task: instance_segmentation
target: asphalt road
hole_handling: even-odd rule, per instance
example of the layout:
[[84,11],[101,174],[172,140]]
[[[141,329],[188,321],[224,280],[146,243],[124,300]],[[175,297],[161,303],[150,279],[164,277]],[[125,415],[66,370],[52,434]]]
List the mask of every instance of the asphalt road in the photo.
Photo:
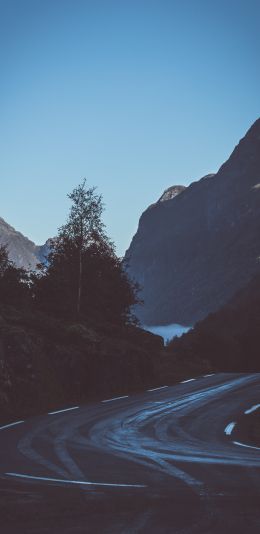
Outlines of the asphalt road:
[[170,534],[221,533],[248,534],[260,532],[260,451],[239,428],[239,420],[248,410],[257,409],[260,399],[260,374],[215,374],[186,381],[177,385],[148,391],[141,394],[112,399],[56,412],[21,422],[13,422],[0,428],[0,466],[1,534],[18,533],[85,533],[106,534],[163,533]]

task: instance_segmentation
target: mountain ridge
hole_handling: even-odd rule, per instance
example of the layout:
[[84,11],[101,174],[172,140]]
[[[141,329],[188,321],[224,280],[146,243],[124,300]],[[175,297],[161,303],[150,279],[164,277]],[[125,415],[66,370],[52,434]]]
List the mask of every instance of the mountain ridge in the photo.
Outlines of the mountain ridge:
[[22,267],[26,269],[35,269],[37,264],[44,261],[44,257],[48,251],[48,244],[49,240],[48,239],[44,245],[37,245],[31,240],[18,231],[1,217],[0,218],[0,245],[6,245],[7,247],[9,257],[17,267]]
[[239,142],[227,160],[215,175],[207,175],[200,180],[192,183],[180,194],[164,202],[154,204],[141,215],[137,232],[133,238],[125,257],[129,275],[143,287],[140,297],[144,300],[144,306],[136,308],[136,312],[142,323],[149,325],[179,323],[186,325],[193,324],[221,306],[260,269],[260,247],[259,243],[260,224],[260,119],[258,119]]

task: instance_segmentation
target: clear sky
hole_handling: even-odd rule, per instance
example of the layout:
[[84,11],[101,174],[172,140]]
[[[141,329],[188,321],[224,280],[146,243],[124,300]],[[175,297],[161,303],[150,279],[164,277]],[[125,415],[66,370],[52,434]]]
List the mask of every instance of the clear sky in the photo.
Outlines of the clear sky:
[[106,207],[104,217],[110,237],[115,241],[118,253],[123,254],[137,228],[139,216],[148,205],[158,199],[164,189],[173,184],[186,184],[218,169],[259,114],[260,93],[259,56],[260,1],[255,0],[0,0],[0,216],[39,244],[56,234],[57,227],[64,223],[68,209],[67,195],[84,177],[102,193]]

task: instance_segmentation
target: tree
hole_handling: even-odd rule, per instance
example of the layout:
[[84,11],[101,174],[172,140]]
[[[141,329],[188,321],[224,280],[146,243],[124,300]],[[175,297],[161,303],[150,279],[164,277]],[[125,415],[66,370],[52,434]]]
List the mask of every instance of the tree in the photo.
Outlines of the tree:
[[87,189],[85,179],[68,197],[72,200],[72,204],[67,222],[59,230],[58,236],[51,241],[47,264],[41,266],[39,273],[33,276],[33,282],[36,307],[59,316],[70,318],[75,316],[87,319],[94,324],[112,323],[121,325],[134,321],[130,308],[137,302],[136,287],[128,279],[121,260],[116,255],[114,246],[105,233],[101,218],[103,206],[101,196],[95,194],[95,188]]
[[29,276],[25,269],[16,267],[13,262],[9,259],[6,245],[1,245],[0,248],[0,302],[4,304],[12,304],[19,305],[24,304],[29,302],[30,298],[29,280]]
[[72,203],[69,216],[66,224],[61,227],[59,231],[59,236],[61,240],[71,241],[76,248],[78,257],[78,272],[77,295],[77,314],[80,315],[82,292],[82,284],[83,264],[82,260],[83,252],[100,238],[105,238],[103,230],[104,226],[101,219],[103,209],[102,196],[95,194],[95,187],[87,189],[85,178],[82,183],[73,190],[68,196]]

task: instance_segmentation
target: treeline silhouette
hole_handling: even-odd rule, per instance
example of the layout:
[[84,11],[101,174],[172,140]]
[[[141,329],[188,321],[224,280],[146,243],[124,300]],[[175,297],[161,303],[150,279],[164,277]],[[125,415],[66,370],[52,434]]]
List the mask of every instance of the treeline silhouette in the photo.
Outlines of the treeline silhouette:
[[181,338],[172,340],[167,347],[167,353],[179,361],[191,360],[195,361],[208,362],[210,368],[222,371],[235,372],[260,372],[260,359],[259,355],[260,337],[260,274],[253,278],[249,284],[243,288],[223,307],[218,311],[207,316],[207,318],[195,325],[194,329],[185,334]]
[[17,267],[9,260],[7,247],[0,247],[0,416],[2,420],[44,411],[48,408],[141,389],[151,384],[157,384],[158,374],[156,366],[158,355],[163,349],[162,339],[140,329],[131,308],[138,300],[138,288],[128,280],[121,259],[116,256],[114,246],[106,235],[102,218],[103,206],[101,197],[83,181],[69,196],[71,203],[70,213],[66,222],[59,230],[57,236],[49,242],[49,253],[44,263],[39,265],[37,271],[29,272]]
[[39,264],[37,271],[30,273],[21,268],[17,268],[8,257],[8,249],[5,245],[0,247],[0,302],[41,311],[67,320],[87,321],[88,324],[99,325],[106,322],[116,325],[136,324],[136,320],[131,311],[133,305],[138,302],[138,287],[128,279],[121,260],[116,255],[114,246],[105,233],[104,226],[101,218],[103,209],[102,196],[95,194],[95,188],[87,188],[85,180],[68,195],[72,203],[68,220],[59,230],[57,237],[51,240],[49,244],[49,253],[44,264]]
[[83,181],[70,195],[71,207],[67,222],[59,229],[57,237],[49,242],[49,253],[44,263],[39,265],[37,271],[29,272],[15,266],[8,256],[8,247],[0,246],[0,406],[1,420],[40,412],[50,408],[131,391],[142,390],[148,386],[174,383],[188,376],[197,375],[213,370],[232,371],[260,371],[259,355],[260,333],[260,275],[241,291],[224,307],[196,325],[194,329],[180,338],[173,340],[164,350],[162,338],[140,329],[131,308],[138,300],[138,288],[127,278],[121,259],[116,256],[114,247],[106,234],[102,219],[103,206],[101,197]]

